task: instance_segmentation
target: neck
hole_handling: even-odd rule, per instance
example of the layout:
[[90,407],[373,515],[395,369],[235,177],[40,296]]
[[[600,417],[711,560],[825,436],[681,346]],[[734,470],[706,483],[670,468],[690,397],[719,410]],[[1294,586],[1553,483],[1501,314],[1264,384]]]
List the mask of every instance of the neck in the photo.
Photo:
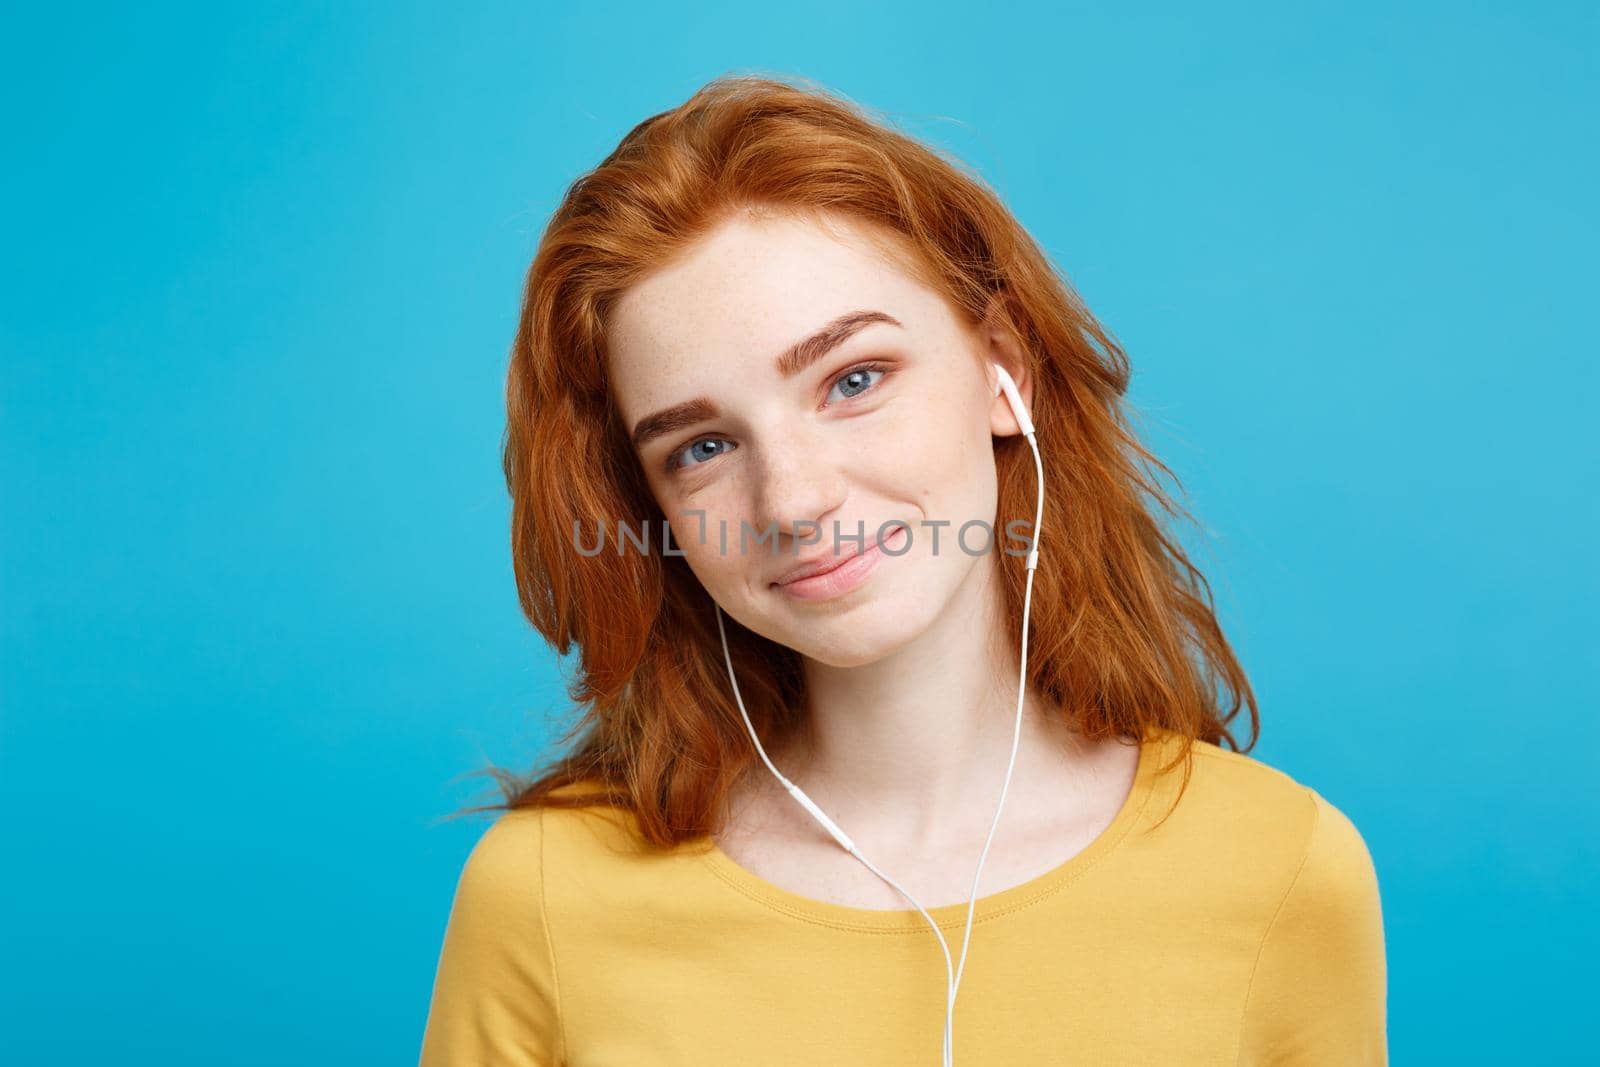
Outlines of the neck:
[[[982,838],[988,833],[1010,760],[1017,719],[1018,659],[1000,628],[1006,625],[999,585],[990,566],[976,567],[936,623],[911,644],[870,665],[840,669],[809,660],[805,666],[808,697],[807,727],[775,764],[859,841],[886,840],[914,848]],[[1015,767],[1005,803],[1009,811],[1054,807],[1092,753],[1061,717],[1030,692],[1024,700]],[[992,634],[992,641],[973,643],[974,634]]]

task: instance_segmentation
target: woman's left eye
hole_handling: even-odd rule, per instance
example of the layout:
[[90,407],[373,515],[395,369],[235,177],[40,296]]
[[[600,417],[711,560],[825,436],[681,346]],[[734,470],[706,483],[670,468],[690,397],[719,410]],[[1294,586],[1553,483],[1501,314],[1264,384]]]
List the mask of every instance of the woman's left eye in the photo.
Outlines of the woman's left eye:
[[841,399],[850,399],[868,390],[876,383],[876,379],[869,381],[869,376],[875,374],[880,376],[885,372],[885,368],[874,365],[863,365],[850,370],[836,379],[829,393],[830,398],[834,395],[834,391],[843,387],[846,391]]

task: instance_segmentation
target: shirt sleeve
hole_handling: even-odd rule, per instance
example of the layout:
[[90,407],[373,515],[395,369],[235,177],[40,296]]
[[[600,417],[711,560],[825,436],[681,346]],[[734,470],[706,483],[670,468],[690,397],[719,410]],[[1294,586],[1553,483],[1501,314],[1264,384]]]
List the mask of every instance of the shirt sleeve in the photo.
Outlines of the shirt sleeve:
[[544,908],[542,868],[542,809],[517,809],[501,815],[473,847],[459,877],[439,957],[420,1055],[420,1067],[463,1067],[492,1064],[502,1067],[554,1067],[564,1061],[555,960]]
[[1238,1062],[1243,1067],[1337,1065],[1341,1067],[1383,1067],[1387,1064],[1385,943],[1379,889],[1374,865],[1364,840],[1346,815],[1308,786],[1315,809],[1306,856],[1264,933],[1246,1000]]

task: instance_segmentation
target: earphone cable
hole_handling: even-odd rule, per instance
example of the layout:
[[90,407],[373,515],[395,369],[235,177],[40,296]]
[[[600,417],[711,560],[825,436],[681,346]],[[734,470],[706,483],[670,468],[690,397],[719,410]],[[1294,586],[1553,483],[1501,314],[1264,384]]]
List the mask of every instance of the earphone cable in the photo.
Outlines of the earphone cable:
[[993,822],[980,859],[969,898],[969,910],[959,963],[954,977],[947,1008],[946,1060],[945,1067],[953,1067],[953,1009],[967,955],[981,872],[997,828],[1012,776],[1019,747],[1023,705],[1026,685],[1029,637],[1031,618],[1031,593],[1037,564],[1044,494],[1042,463],[1034,433],[1029,432],[1026,436],[1031,448],[1036,468],[1037,496],[1032,545],[1027,557],[1018,689],[1018,700],[1010,761]]
[[[846,851],[908,900],[932,929],[943,953],[947,972],[947,995],[942,1057],[943,1067],[953,1067],[953,1010],[968,951],[982,871],[1000,820],[1018,754],[1027,675],[1027,661],[1031,616],[1031,595],[1039,554],[1044,492],[1043,468],[1033,425],[1014,387],[1005,390],[1032,452],[1036,469],[1037,495],[1032,541],[1025,564],[1026,574],[1020,654],[1018,697],[1011,754],[996,810],[973,880],[959,966],[953,970],[949,948],[936,922],[913,896],[863,855],[846,833],[794,783],[781,773],[766,754],[742,700],[727,641],[720,605],[714,604],[724,657],[736,702],[760,758],[794,800],[807,810]],[[997,366],[1003,383],[1011,385],[1009,377]]]

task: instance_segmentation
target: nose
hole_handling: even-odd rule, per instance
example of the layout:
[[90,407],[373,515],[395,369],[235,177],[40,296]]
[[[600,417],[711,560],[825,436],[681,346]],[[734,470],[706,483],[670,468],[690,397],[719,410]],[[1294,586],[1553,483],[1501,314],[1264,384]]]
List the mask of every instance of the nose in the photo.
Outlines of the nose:
[[[845,479],[834,454],[823,441],[788,433],[781,440],[775,437],[758,446],[758,460],[753,466],[755,480],[753,513],[755,526],[751,536],[767,537],[765,543],[793,553],[796,537],[805,545],[825,540],[832,534],[829,518],[841,504],[845,491]],[[768,530],[775,530],[777,538],[775,542]]]

